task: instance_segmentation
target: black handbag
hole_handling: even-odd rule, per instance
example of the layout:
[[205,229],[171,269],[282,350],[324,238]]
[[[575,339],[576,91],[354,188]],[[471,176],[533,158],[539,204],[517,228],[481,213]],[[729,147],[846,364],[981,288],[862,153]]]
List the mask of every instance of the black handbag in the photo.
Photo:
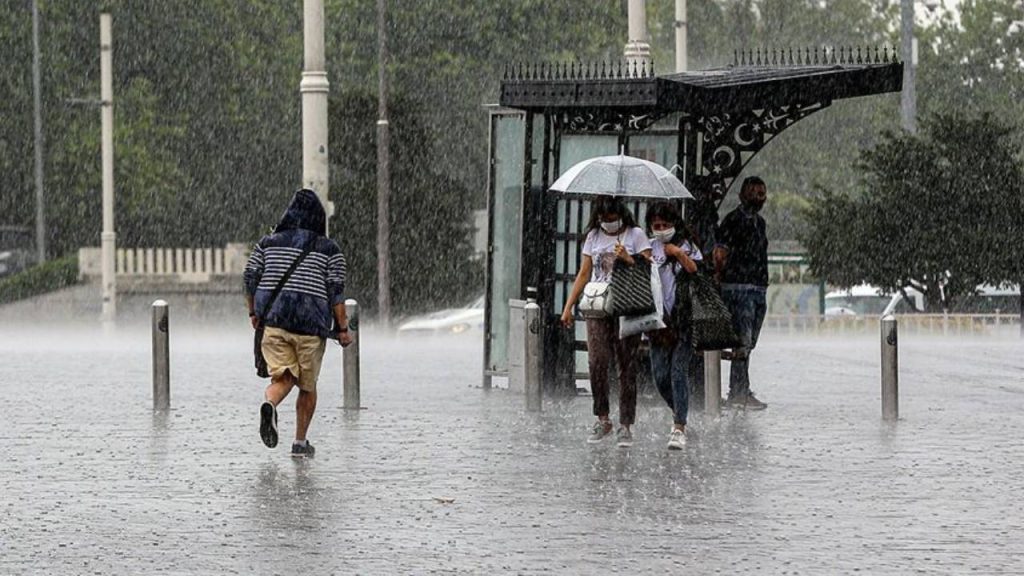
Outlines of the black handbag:
[[261,378],[269,378],[270,374],[268,368],[267,362],[262,352],[262,342],[264,334],[264,324],[266,315],[271,309],[273,305],[287,281],[301,263],[312,250],[312,246],[303,251],[303,253],[294,261],[275,287],[262,312],[258,316],[258,326],[255,331],[254,336],[254,357],[257,376]]
[[698,273],[691,275],[687,282],[689,297],[688,301],[693,348],[698,351],[740,348],[743,344],[734,327],[731,313],[721,296],[715,282],[706,275]]
[[651,263],[638,254],[632,266],[621,260],[615,260],[611,281],[612,306],[612,317],[628,317],[649,314],[656,310],[651,284]]

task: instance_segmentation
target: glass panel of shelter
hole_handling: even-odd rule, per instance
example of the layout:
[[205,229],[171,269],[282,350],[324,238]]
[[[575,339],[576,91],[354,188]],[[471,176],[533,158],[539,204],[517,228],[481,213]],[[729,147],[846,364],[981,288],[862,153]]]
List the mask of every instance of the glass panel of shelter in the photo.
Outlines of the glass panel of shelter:
[[509,298],[520,298],[521,254],[523,198],[522,189],[524,169],[524,147],[525,129],[524,114],[520,112],[492,112],[491,121],[493,156],[493,164],[489,196],[491,215],[490,275],[488,299],[490,303],[487,354],[485,370],[491,373],[507,374],[507,353],[509,322]]

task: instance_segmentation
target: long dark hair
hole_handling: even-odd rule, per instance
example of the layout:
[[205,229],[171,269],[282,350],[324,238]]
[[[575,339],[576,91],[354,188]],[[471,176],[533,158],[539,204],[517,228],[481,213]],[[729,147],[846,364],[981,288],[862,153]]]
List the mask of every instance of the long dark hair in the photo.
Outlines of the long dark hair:
[[696,236],[693,230],[689,225],[685,223],[679,211],[674,203],[667,201],[659,201],[648,207],[645,218],[646,227],[650,233],[655,217],[670,223],[675,228],[676,233],[671,242],[677,244],[683,241],[688,241],[692,244],[696,243]]
[[611,196],[599,196],[593,201],[589,220],[585,235],[592,231],[600,228],[600,216],[606,214],[617,214],[622,219],[622,231],[638,226],[631,212],[619,197]]

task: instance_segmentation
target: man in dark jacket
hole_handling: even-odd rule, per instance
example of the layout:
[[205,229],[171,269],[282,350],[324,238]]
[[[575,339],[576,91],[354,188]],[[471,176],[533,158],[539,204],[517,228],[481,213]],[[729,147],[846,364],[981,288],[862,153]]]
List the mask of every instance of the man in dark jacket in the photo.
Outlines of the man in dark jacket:
[[764,181],[755,175],[744,180],[740,193],[741,205],[726,216],[719,227],[714,251],[715,277],[721,283],[723,299],[730,309],[734,326],[744,345],[733,350],[730,372],[728,407],[763,410],[768,405],[756,398],[750,389],[749,372],[749,355],[756,346],[766,312],[766,294],[768,283],[768,270],[766,222],[758,213],[766,202],[766,187]]
[[[304,189],[297,192],[273,233],[262,238],[253,249],[244,272],[246,299],[253,328],[264,327],[262,349],[272,381],[265,391],[265,401],[260,408],[260,436],[270,449],[277,445],[278,437],[276,408],[294,387],[298,387],[296,431],[292,451],[293,457],[312,457],[315,450],[306,437],[317,403],[316,386],[327,338],[336,339],[345,347],[351,342],[344,302],[346,263],[339,246],[326,235],[326,213],[316,194],[312,190]],[[290,274],[275,299],[272,295],[290,269]]]

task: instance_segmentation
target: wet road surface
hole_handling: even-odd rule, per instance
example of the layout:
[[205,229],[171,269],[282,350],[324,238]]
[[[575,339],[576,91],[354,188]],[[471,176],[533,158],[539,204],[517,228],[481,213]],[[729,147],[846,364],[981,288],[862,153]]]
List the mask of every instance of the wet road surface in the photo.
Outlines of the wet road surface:
[[320,383],[320,404],[310,435],[318,455],[311,461],[293,461],[286,450],[294,424],[294,395],[281,410],[282,445],[271,451],[259,443],[257,414],[263,383],[252,374],[249,333],[172,327],[172,412],[152,415],[148,333],[124,328],[111,341],[91,332],[0,328],[0,386],[4,399],[0,436],[0,574],[329,574],[437,573],[820,574],[1024,574],[1024,345],[1021,340],[904,338],[901,342],[901,421],[893,426],[881,422],[877,338],[789,338],[766,333],[751,363],[754,388],[771,407],[760,413],[726,412],[716,420],[692,413],[687,449],[673,454],[666,450],[670,411],[653,398],[641,402],[633,449],[586,445],[591,398],[547,400],[543,414],[528,414],[518,393],[480,390],[481,350],[477,338],[383,340],[368,332],[363,342],[363,412],[341,411],[340,349],[330,344]]

